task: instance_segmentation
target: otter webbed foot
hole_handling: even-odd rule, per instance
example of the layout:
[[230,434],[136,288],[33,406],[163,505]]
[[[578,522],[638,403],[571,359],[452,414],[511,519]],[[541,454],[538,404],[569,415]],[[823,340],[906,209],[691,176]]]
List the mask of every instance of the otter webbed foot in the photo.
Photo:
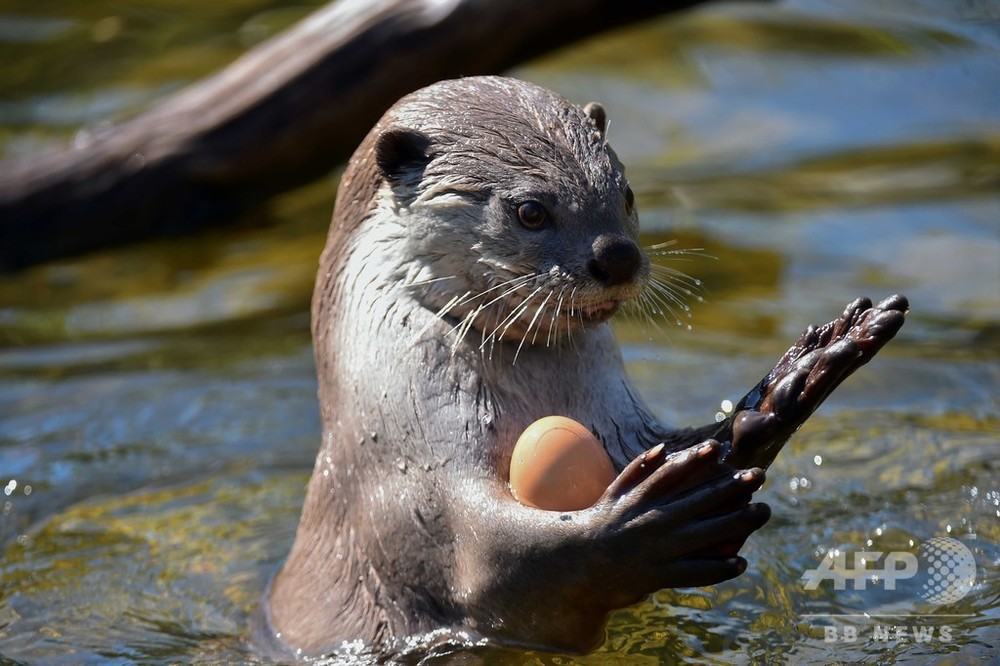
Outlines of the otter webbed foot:
[[736,467],[758,466],[767,468],[790,437],[841,382],[866,363],[893,337],[903,324],[909,307],[906,297],[894,294],[874,306],[868,298],[860,298],[848,305],[840,317],[820,327],[810,326],[764,378],[737,405],[732,416],[721,424],[713,437],[724,443],[724,460]]
[[738,470],[721,461],[722,444],[711,440],[671,455],[660,445],[641,455],[624,468],[592,510],[601,514],[608,557],[624,565],[622,553],[634,553],[638,560],[631,566],[617,566],[601,575],[610,577],[605,595],[621,597],[608,600],[616,607],[634,603],[650,592],[667,587],[690,587],[714,584],[736,577],[744,571],[747,562],[736,554],[749,536],[766,523],[770,516],[770,509],[766,504],[749,502],[764,482],[764,470],[759,468]]

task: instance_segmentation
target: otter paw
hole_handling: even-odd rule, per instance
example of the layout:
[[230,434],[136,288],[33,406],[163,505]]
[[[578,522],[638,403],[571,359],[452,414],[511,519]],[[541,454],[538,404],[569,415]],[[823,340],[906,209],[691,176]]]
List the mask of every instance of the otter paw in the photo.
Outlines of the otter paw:
[[[740,574],[746,562],[735,555],[750,534],[761,527],[771,515],[768,505],[751,503],[752,496],[764,482],[764,470],[758,468],[738,470],[721,461],[723,446],[717,441],[709,440],[669,455],[661,444],[635,458],[610,485],[604,495],[590,510],[599,529],[591,533],[601,542],[599,550],[622,564],[615,569],[621,577],[613,586],[623,597],[617,601],[622,604],[631,603],[660,588],[715,584]],[[634,558],[634,562],[624,562],[623,558]]]
[[715,437],[724,443],[724,457],[727,462],[739,466],[755,465],[767,467],[787,440],[823,402],[841,382],[870,360],[896,334],[903,324],[909,307],[905,296],[893,295],[874,305],[868,298],[860,298],[847,306],[841,316],[825,325],[808,327],[761,382],[740,401],[733,416],[722,424]]

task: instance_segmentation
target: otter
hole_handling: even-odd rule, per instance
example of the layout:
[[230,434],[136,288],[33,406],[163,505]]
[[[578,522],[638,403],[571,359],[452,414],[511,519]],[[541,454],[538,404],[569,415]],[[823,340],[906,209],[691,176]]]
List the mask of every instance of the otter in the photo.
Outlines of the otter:
[[[624,168],[606,140],[606,116],[598,103],[580,107],[547,90],[509,77],[472,77],[438,83],[406,96],[385,113],[351,158],[342,179],[312,301],[312,324],[323,437],[292,548],[265,597],[264,620],[270,636],[299,655],[319,656],[359,643],[382,655],[398,654],[417,637],[424,643],[492,643],[583,654],[600,644],[608,615],[662,588],[715,584],[740,575],[747,564],[736,552],[771,515],[767,505],[751,502],[766,468],[788,437],[847,375],[868,361],[901,327],[908,303],[899,295],[875,305],[859,298],[829,325],[810,327],[725,421],[698,428],[672,428],[657,421],[629,380],[608,320],[625,304],[653,296],[650,260],[638,244],[639,218]],[[585,424],[603,445],[619,474],[594,506],[573,512],[541,511],[517,503],[507,486],[511,450],[521,431],[539,417],[561,414]]]

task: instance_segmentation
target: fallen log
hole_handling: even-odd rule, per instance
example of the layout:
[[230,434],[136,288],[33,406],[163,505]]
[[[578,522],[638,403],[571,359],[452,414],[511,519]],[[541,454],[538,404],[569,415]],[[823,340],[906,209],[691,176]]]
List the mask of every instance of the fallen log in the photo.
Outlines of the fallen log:
[[384,110],[403,94],[443,78],[501,71],[517,63],[591,35],[659,14],[689,7],[705,0],[382,0],[345,0],[324,6],[288,30],[253,49],[221,71],[178,92],[143,114],[92,134],[80,133],[72,145],[0,166],[0,271],[10,271],[51,259],[151,237],[182,234],[226,222],[275,194],[320,177],[345,159]]

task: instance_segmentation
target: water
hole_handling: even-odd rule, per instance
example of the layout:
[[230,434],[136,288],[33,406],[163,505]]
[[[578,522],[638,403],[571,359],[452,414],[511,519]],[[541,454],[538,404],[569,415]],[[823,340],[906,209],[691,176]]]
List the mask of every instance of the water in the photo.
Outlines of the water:
[[[711,588],[666,591],[611,618],[606,646],[592,655],[572,659],[488,648],[451,656],[493,663],[723,663],[787,662],[974,663],[995,658],[1000,640],[1000,426],[1000,12],[994,2],[794,1],[773,7],[720,6],[599,38],[518,69],[515,74],[553,88],[578,102],[600,99],[609,110],[611,140],[627,165],[649,244],[669,239],[709,255],[674,265],[703,280],[706,298],[662,334],[625,320],[616,325],[631,373],[656,410],[676,424],[702,424],[756,381],[806,324],[828,320],[857,295],[908,294],[913,309],[899,337],[834,395],[781,453],[761,494],[775,516],[745,547],[750,569],[737,580]],[[25,663],[267,663],[245,645],[247,618],[292,539],[319,432],[308,324],[308,299],[335,192],[336,174],[271,202],[253,225],[64,261],[0,280],[0,656]],[[25,3],[8,0],[0,17],[0,150],[7,156],[34,151],[115,114],[126,114],[207,73],[308,10],[276,2],[172,3]],[[832,550],[906,551],[934,536],[958,537],[976,557],[977,581],[965,599],[943,608],[874,586],[865,591],[805,590],[800,577]],[[936,638],[877,638],[877,626],[931,627]],[[824,627],[858,626],[857,641],[825,641]],[[850,620],[828,616],[862,611],[894,617]]]

